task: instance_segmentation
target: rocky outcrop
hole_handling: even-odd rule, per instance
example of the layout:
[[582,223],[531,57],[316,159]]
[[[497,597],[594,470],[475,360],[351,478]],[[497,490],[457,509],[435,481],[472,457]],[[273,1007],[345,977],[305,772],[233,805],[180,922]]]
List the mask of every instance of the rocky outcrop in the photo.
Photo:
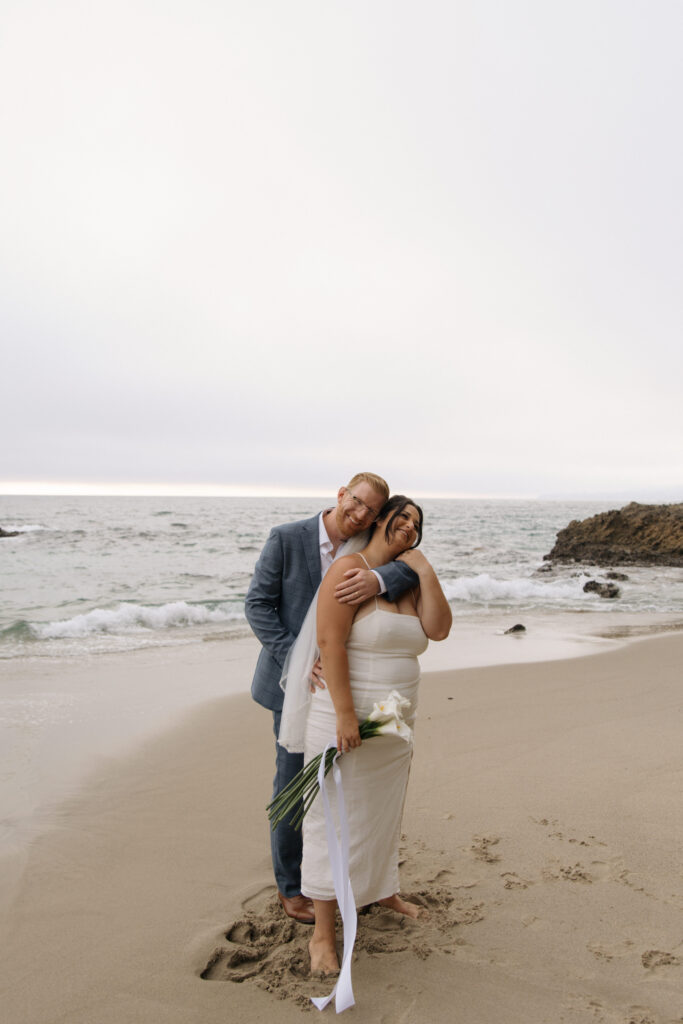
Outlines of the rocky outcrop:
[[558,533],[554,547],[543,559],[564,563],[577,562],[601,565],[656,565],[683,566],[683,503],[663,505],[645,505],[633,502],[619,510],[612,510],[580,521],[576,519]]
[[20,535],[20,531],[6,531],[0,527],[0,538],[16,537]]

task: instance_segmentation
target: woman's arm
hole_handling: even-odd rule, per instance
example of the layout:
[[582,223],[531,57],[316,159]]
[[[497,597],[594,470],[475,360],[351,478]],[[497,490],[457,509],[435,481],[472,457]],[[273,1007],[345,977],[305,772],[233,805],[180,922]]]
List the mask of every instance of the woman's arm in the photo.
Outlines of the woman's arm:
[[337,749],[344,752],[360,745],[361,740],[351,692],[346,644],[356,610],[352,605],[339,603],[334,596],[335,586],[339,583],[345,570],[356,567],[359,562],[358,555],[343,556],[335,561],[324,578],[318,597],[317,622],[317,635],[322,663],[322,674],[333,702],[337,718]]
[[423,629],[429,639],[438,641],[447,638],[452,624],[452,612],[436,575],[431,565],[420,551],[413,549],[400,554],[397,560],[403,561],[407,564],[419,575],[420,585],[417,601],[417,610]]

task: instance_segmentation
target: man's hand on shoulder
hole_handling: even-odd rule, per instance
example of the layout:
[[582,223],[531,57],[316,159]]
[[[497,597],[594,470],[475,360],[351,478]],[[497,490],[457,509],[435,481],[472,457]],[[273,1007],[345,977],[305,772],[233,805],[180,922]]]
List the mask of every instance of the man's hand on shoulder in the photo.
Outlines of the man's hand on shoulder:
[[378,594],[380,589],[379,582],[374,572],[368,569],[354,568],[344,572],[342,581],[335,588],[335,597],[340,603],[352,605],[359,605]]
[[318,657],[312,667],[310,679],[310,689],[311,693],[315,693],[317,689],[325,689],[326,685],[322,675],[322,663],[320,657]]

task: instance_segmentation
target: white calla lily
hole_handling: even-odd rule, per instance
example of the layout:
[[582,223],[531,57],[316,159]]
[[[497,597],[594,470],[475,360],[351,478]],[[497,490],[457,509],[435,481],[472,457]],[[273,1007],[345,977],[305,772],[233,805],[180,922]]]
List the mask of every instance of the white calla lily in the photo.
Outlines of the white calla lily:
[[383,722],[392,719],[402,720],[403,716],[403,710],[410,707],[410,701],[402,696],[394,689],[385,700],[375,703],[372,711],[368,717],[369,721]]
[[404,740],[409,743],[412,741],[412,730],[404,721],[397,719],[392,719],[378,726],[376,735],[394,735]]

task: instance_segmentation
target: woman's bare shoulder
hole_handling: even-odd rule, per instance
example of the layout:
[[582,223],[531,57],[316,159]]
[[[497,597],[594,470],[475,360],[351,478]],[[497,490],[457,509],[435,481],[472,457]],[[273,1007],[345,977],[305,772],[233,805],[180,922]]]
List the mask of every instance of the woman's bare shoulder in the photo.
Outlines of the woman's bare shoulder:
[[341,555],[335,559],[326,576],[333,572],[339,575],[343,574],[346,571],[360,567],[367,568],[367,565],[359,553],[353,553],[346,555]]
[[355,554],[343,555],[339,556],[333,563],[325,575],[323,581],[323,589],[328,590],[337,585],[343,578],[345,572],[351,569],[366,568],[365,564],[360,556]]

